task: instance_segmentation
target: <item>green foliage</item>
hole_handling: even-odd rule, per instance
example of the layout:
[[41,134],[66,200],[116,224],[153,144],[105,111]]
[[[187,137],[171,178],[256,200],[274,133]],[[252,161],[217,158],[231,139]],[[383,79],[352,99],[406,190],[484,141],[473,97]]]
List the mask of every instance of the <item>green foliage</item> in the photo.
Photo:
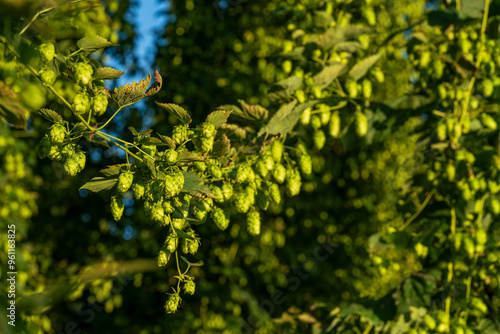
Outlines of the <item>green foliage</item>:
[[[95,195],[97,207],[109,202],[107,215],[95,230],[84,228],[89,239],[78,239],[94,255],[80,258],[88,267],[67,270],[68,282],[38,300],[32,295],[49,285],[47,268],[53,265],[55,243],[65,238],[54,231],[64,226],[50,226],[53,239],[44,257],[31,255],[43,249],[43,241],[34,242],[35,251],[23,245],[19,273],[22,300],[19,318],[30,331],[61,331],[57,313],[48,310],[63,298],[72,301],[82,298],[105,303],[106,313],[119,308],[123,302],[111,295],[115,271],[96,270],[95,260],[135,259],[138,251],[150,262],[124,262],[121,273],[134,273],[134,287],[147,286],[140,296],[167,294],[161,301],[169,318],[156,321],[179,333],[245,332],[430,333],[499,333],[500,274],[498,270],[500,233],[500,148],[497,68],[500,51],[496,43],[500,8],[494,3],[481,6],[466,0],[426,11],[425,1],[284,2],[280,1],[228,3],[228,11],[201,1],[173,1],[169,11],[177,18],[166,27],[167,47],[159,53],[158,63],[168,62],[169,76],[180,79],[164,81],[158,71],[138,82],[106,90],[101,80],[119,78],[123,72],[100,65],[90,54],[115,44],[90,32],[65,46],[58,38],[40,43],[30,35],[0,36],[3,53],[0,109],[6,122],[23,128],[33,109],[50,122],[50,127],[38,125],[38,157],[49,159]],[[35,153],[6,128],[0,137],[1,171],[1,217],[18,225],[22,238],[28,238],[29,219],[37,209],[35,198],[28,195],[44,182],[25,166]],[[132,104],[158,93],[155,109],[160,123],[154,130],[137,131],[141,124],[132,124],[131,135],[113,131],[113,119]],[[99,143],[113,146],[124,152],[124,161],[112,162],[96,176],[83,151]],[[121,240],[102,241],[94,249],[89,244],[108,235],[109,226],[130,223],[133,208],[137,237],[121,250]],[[122,316],[113,330],[155,332],[157,327],[141,321],[139,325]],[[161,269],[158,281],[141,278],[149,271]],[[27,281],[30,273],[40,274],[40,282]],[[161,85],[174,100],[162,98]],[[70,260],[63,258],[58,265],[64,268]],[[158,313],[148,302],[140,305]],[[0,257],[7,258],[4,246]]]

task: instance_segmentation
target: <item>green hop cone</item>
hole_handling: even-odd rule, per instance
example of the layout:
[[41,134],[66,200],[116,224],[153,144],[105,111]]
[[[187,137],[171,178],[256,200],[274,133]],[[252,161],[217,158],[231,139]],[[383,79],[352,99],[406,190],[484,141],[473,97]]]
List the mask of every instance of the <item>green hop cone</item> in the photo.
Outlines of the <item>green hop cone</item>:
[[219,179],[222,178],[222,172],[218,165],[210,165],[209,168],[209,172],[211,176],[215,179]]
[[110,206],[112,214],[113,217],[115,221],[119,221],[121,219],[124,209],[124,204],[120,196],[112,196],[111,199]]
[[481,122],[483,125],[485,127],[492,130],[496,130],[497,128],[497,123],[493,117],[485,113],[482,113],[480,117],[481,117]]
[[51,150],[51,143],[49,138],[46,134],[41,140],[38,147],[38,155],[40,159],[42,159],[48,156]]
[[59,145],[53,145],[50,150],[47,156],[52,160],[55,161],[61,161],[63,157],[62,154],[62,147]]
[[185,219],[183,218],[172,218],[172,226],[175,228],[179,230],[182,230],[184,227],[186,223]]
[[222,191],[221,188],[213,185],[212,185],[208,188],[210,188],[212,194],[216,197],[215,201],[219,203],[225,202],[224,201],[224,196]]
[[261,220],[259,211],[255,210],[251,210],[247,215],[247,230],[250,235],[255,236],[259,235],[260,234],[261,224]]
[[124,171],[123,173],[122,171],[118,177],[118,180],[116,186],[118,192],[123,193],[130,189],[131,185],[132,187],[133,179],[134,177],[132,172],[128,171]]
[[132,188],[132,190],[136,199],[140,199],[144,197],[145,193],[145,186],[143,181],[141,180],[137,180],[133,183]]
[[273,159],[276,163],[280,163],[283,155],[284,147],[283,145],[280,141],[276,140],[271,144],[271,155]]
[[187,238],[183,238],[181,248],[183,253],[186,254],[190,254],[195,255],[199,247],[199,243],[198,242],[195,238],[196,238],[196,235],[193,229],[189,228],[184,232],[187,234],[194,239]]
[[86,85],[90,82],[92,78],[93,72],[92,66],[89,64],[82,63],[78,63],[75,67],[75,79],[77,84]]
[[251,203],[247,198],[247,194],[243,191],[239,191],[234,194],[232,198],[233,204],[237,212],[242,213],[246,213],[250,209]]
[[372,94],[372,82],[365,78],[362,82],[362,85],[363,95],[365,99],[370,99]]
[[211,152],[213,148],[214,140],[214,138],[212,137],[210,138],[201,138],[201,151],[205,153]]
[[260,209],[264,210],[268,210],[267,209],[269,205],[269,198],[264,190],[260,189],[257,192],[255,199],[256,199],[256,202]]
[[141,145],[141,149],[147,154],[152,157],[155,157],[157,151],[157,147],[154,145]]
[[366,116],[363,112],[356,112],[355,126],[356,134],[360,137],[364,137],[367,133],[368,128],[368,124]]
[[92,111],[95,116],[100,116],[104,114],[107,108],[108,104],[108,99],[106,95],[104,94],[97,94],[92,100]]
[[281,195],[280,190],[278,184],[274,183],[271,183],[269,186],[269,196],[272,201],[276,204],[279,204],[281,201]]
[[232,172],[233,179],[235,183],[242,183],[246,181],[249,175],[249,167],[247,164],[243,163],[241,164],[239,164]]
[[282,164],[278,163],[276,163],[272,171],[273,178],[280,184],[284,182],[286,177],[286,169]]
[[89,111],[90,109],[90,99],[88,95],[83,93],[79,93],[74,96],[72,106],[73,110],[76,115],[82,115]]
[[85,154],[81,151],[77,152],[71,157],[74,159],[75,159],[79,167],[79,172],[83,170],[85,167],[86,162],[86,158]]
[[156,222],[158,222],[162,224],[164,223],[164,219],[165,215],[164,210],[161,203],[159,202],[155,202],[150,208],[149,212],[147,212],[150,219]]
[[53,44],[49,42],[45,43],[44,43],[39,46],[39,51],[43,59],[47,62],[51,62],[55,56],[55,48]]
[[163,196],[167,199],[169,199],[175,196],[180,192],[181,188],[179,188],[179,184],[177,179],[175,175],[166,175],[163,181],[162,182]]
[[61,154],[63,155],[63,159],[65,159],[69,158],[75,154],[75,145],[73,144],[66,144],[68,145],[64,145],[61,150]]
[[191,208],[191,212],[193,216],[200,224],[205,222],[207,218],[208,212],[200,205],[193,205]]
[[175,208],[171,200],[167,200],[163,202],[162,206],[165,214],[170,214],[174,212],[175,210]]
[[181,301],[181,299],[179,295],[177,294],[170,294],[165,304],[165,310],[167,314],[175,313],[177,310]]
[[184,142],[187,138],[187,130],[186,126],[182,125],[176,125],[173,130],[172,134],[172,138],[175,143],[179,145],[183,144]]
[[489,97],[493,94],[494,90],[494,86],[493,82],[489,79],[484,79],[481,85],[482,91],[482,92],[485,97]]
[[297,163],[298,163],[300,169],[304,175],[310,175],[312,171],[312,160],[310,155],[305,152],[299,152],[297,159]]
[[78,162],[73,157],[69,157],[64,163],[64,169],[66,174],[70,176],[74,176],[78,174],[80,170],[79,167]]
[[263,159],[259,159],[253,166],[258,175],[259,175],[263,178],[264,178],[268,175],[269,169],[268,171],[266,163]]
[[207,166],[208,165],[204,162],[202,161],[198,161],[194,163],[194,165],[198,171],[203,172],[206,170]]
[[286,186],[288,194],[291,197],[298,195],[300,191],[302,184],[300,174],[298,170],[292,169],[291,168],[287,170]]
[[200,133],[201,131],[201,136],[208,139],[214,137],[215,133],[215,125],[209,122],[205,122],[201,124]]
[[314,130],[317,130],[321,128],[322,126],[321,118],[317,115],[313,115],[311,118],[311,125]]
[[340,137],[341,123],[340,113],[338,111],[334,111],[331,116],[330,119],[328,128],[328,132],[330,136],[334,138],[338,138]]
[[162,249],[162,250],[159,251],[157,258],[157,263],[159,267],[166,266],[168,263],[170,259],[171,255],[171,253],[167,252],[168,251]]
[[56,145],[64,143],[66,136],[66,129],[63,125],[59,124],[54,124],[51,128],[49,133],[50,141],[53,145]]
[[314,145],[317,150],[322,150],[326,142],[326,137],[325,133],[321,130],[316,130],[313,135],[313,139]]
[[178,154],[174,149],[169,149],[165,151],[164,156],[164,161],[168,164],[173,164],[177,162]]
[[178,244],[178,239],[176,236],[168,235],[165,241],[164,246],[164,247],[168,252],[173,253],[174,253],[177,248]]
[[196,286],[195,282],[192,280],[190,279],[185,282],[183,287],[184,293],[191,295],[194,295]]
[[227,219],[223,209],[217,207],[216,206],[211,213],[211,217],[214,222],[219,229],[224,230],[228,227],[229,221],[229,219]]
[[233,189],[232,185],[228,183],[224,183],[221,188],[223,196],[224,201],[226,201],[230,200],[233,194]]
[[48,86],[52,86],[56,80],[56,75],[50,68],[46,67],[44,67],[39,71],[39,75],[43,85]]
[[358,94],[358,87],[356,81],[350,79],[345,82],[345,88],[348,93],[349,97],[353,99],[357,98]]

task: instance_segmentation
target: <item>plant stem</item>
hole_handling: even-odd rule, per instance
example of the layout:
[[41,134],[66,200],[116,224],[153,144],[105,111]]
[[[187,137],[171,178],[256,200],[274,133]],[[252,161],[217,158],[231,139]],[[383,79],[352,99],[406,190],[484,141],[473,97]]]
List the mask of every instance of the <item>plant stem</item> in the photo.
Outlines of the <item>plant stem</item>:
[[133,153],[125,147],[124,147],[116,142],[107,137],[107,136],[105,133],[98,131],[96,134],[108,142],[110,142],[123,150],[127,153],[132,156],[136,159],[142,162],[143,162],[143,159]]
[[431,191],[427,196],[415,213],[409,218],[399,230],[402,231],[413,221],[414,221],[423,210],[426,206],[432,197],[434,193],[434,191]]
[[28,24],[20,31],[18,35],[21,36],[28,28],[38,17],[39,15],[49,11],[55,8],[53,7],[51,7],[40,11],[36,13]]

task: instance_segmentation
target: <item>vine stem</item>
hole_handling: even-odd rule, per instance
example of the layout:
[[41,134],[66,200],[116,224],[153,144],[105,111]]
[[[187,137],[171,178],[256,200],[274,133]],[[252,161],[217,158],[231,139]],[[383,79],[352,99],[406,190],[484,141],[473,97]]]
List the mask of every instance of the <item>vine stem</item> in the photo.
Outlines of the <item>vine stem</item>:
[[125,147],[107,137],[108,136],[104,133],[99,131],[100,132],[96,132],[96,134],[108,142],[110,142],[120,148],[127,153],[132,156],[136,159],[142,162],[143,162],[143,159],[133,153]]
[[414,214],[405,222],[399,230],[402,231],[417,218],[426,206],[432,197],[434,193],[434,191],[431,191],[427,196],[425,199]]
[[[474,86],[478,75],[484,52],[485,44],[485,35],[489,11],[490,0],[485,0],[485,5],[481,29],[481,41],[480,45],[479,54],[476,63],[476,67],[477,69],[470,81],[467,90],[466,95],[462,107],[460,118],[460,126],[463,126],[464,119],[467,112],[468,107]],[[458,1],[456,6],[459,6]]]
[[[451,240],[455,241],[456,227],[456,210],[453,206],[451,209]],[[452,260],[448,264],[448,270],[447,281],[450,285],[453,279],[454,269],[455,256],[454,257],[454,251],[452,256],[453,256]],[[450,314],[451,304],[451,296],[449,293],[445,301],[445,311],[449,318]],[[449,327],[447,329],[449,332]]]
[[28,28],[38,17],[40,15],[53,9],[54,9],[54,7],[50,7],[50,8],[45,9],[37,12],[33,17],[29,23],[20,31],[18,35],[21,36]]

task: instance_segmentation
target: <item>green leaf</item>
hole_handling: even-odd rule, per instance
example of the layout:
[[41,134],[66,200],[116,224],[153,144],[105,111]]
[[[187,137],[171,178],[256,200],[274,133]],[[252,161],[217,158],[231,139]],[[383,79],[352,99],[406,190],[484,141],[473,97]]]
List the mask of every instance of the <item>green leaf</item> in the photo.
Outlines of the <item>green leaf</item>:
[[118,45],[118,44],[111,43],[111,42],[101,36],[95,35],[96,36],[89,37],[85,37],[77,41],[77,46],[84,51],[87,52],[91,53],[99,50],[105,48]]
[[238,100],[242,108],[240,110],[236,109],[233,111],[233,115],[240,117],[247,120],[254,121],[261,121],[267,119],[268,115],[268,110],[263,107],[259,105],[251,105],[247,104],[244,100]]
[[61,116],[56,112],[50,109],[46,108],[42,108],[37,110],[37,112],[51,122],[56,123],[63,124],[63,120]]
[[103,146],[107,148],[111,148],[110,147],[108,143],[105,139],[102,138],[97,136],[93,136],[90,141],[95,144]]
[[336,78],[343,73],[346,67],[346,64],[339,63],[336,63],[326,66],[318,73],[313,77],[314,84],[322,89],[326,87]]
[[83,185],[80,189],[86,189],[93,192],[98,192],[104,190],[108,190],[112,188],[116,183],[118,179],[118,178],[95,177],[88,182]]
[[160,103],[156,101],[155,101],[157,105],[164,109],[174,116],[176,118],[183,124],[188,124],[192,122],[191,118],[188,112],[183,108],[178,105],[169,103]]
[[96,80],[113,79],[117,79],[121,77],[125,72],[126,71],[120,71],[116,69],[109,67],[100,67],[95,70],[93,75],[93,79]]
[[139,101],[145,98],[153,95],[157,93],[161,87],[162,81],[161,77],[157,71],[155,71],[155,83],[148,89],[151,81],[151,77],[150,73],[145,79],[143,79],[138,83],[136,82],[115,88],[113,92],[110,94],[113,100],[115,100],[120,107],[130,105]]
[[17,128],[25,129],[27,128],[26,117],[26,109],[16,93],[2,82],[0,80],[0,116],[3,116],[8,123]]
[[395,110],[402,109],[409,109],[414,110],[430,104],[433,100],[432,98],[420,95],[404,95],[395,98],[385,103],[386,105]]
[[223,156],[230,152],[230,148],[231,146],[230,141],[227,137],[226,134],[224,134],[221,136],[214,142],[213,149],[210,155],[212,157],[218,157]]
[[333,20],[332,15],[325,11],[314,11],[312,17],[313,24],[317,27],[323,28],[327,27],[331,24]]
[[122,167],[130,166],[127,164],[118,164],[116,165],[108,166],[107,168],[100,170],[100,174],[101,173],[108,177],[112,176],[117,175],[119,174]]
[[183,261],[187,264],[191,266],[203,266],[204,264],[205,263],[201,260],[195,263],[192,263],[188,261],[185,257],[181,256],[180,256]]
[[207,197],[216,198],[211,192],[207,185],[203,184],[203,180],[195,174],[187,171],[182,171],[184,178],[184,185],[182,191],[187,192],[191,195],[197,197]]
[[297,101],[295,100],[281,107],[276,114],[271,118],[268,124],[264,127],[259,130],[258,137],[264,134],[273,135],[283,133],[287,133],[293,129],[293,128],[299,120],[304,110],[317,104],[319,101],[315,100],[306,102],[295,107]]
[[403,281],[401,288],[396,294],[396,302],[398,313],[406,313],[410,312],[410,307],[427,307],[431,305],[431,298],[436,291],[437,286],[435,281],[431,279],[421,276],[413,275]]
[[189,162],[204,161],[204,158],[195,153],[188,151],[182,151],[178,153],[178,156],[177,161],[182,162]]
[[148,167],[154,177],[156,178],[157,175],[155,166],[154,161],[148,158],[144,158],[143,160],[144,164]]
[[229,117],[232,111],[222,110],[216,110],[211,113],[207,116],[206,121],[211,123],[217,128],[218,128],[227,122],[227,120]]
[[303,80],[296,76],[291,76],[276,83],[273,88],[272,92],[270,92],[268,96],[272,101],[276,101],[287,98],[291,95],[298,89],[302,86]]
[[482,18],[484,10],[485,10],[485,1],[469,0],[461,0],[460,3],[460,10],[468,17],[478,19]]
[[364,47],[363,46],[360,42],[354,41],[344,41],[344,42],[337,43],[335,47],[337,52],[345,52],[354,53],[360,49]]
[[181,230],[176,228],[173,229],[176,231],[176,232],[178,236],[188,239],[192,240],[196,240],[195,238]]
[[137,140],[138,144],[145,145],[168,146],[167,145],[169,144],[157,138],[153,137],[141,137]]
[[360,316],[363,320],[373,325],[383,324],[383,321],[377,316],[373,310],[362,305],[358,304],[352,304],[347,307],[342,309],[339,314],[342,316],[347,316],[351,314],[355,314]]
[[[83,122],[79,122],[75,124],[72,130],[72,133],[78,134],[76,133],[86,132],[87,128],[84,124]],[[88,139],[90,142],[90,137]]]
[[162,141],[168,145],[171,149],[175,149],[176,145],[175,143],[170,137],[157,133],[157,134]]
[[132,133],[134,136],[138,136],[138,132],[134,129],[136,128],[130,127],[129,128],[129,129]]
[[382,55],[381,53],[378,53],[365,58],[364,59],[353,67],[349,72],[349,76],[355,80],[357,81],[357,80],[361,79],[374,64],[379,60]]

